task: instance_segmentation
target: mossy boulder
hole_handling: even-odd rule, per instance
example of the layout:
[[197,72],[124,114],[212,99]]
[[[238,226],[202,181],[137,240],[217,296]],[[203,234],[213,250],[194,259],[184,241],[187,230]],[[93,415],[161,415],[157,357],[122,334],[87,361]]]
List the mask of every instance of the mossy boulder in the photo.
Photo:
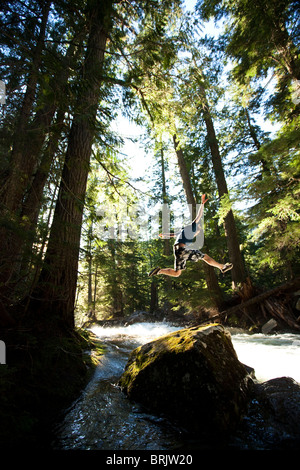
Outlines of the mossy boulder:
[[123,391],[130,399],[143,405],[152,412],[166,416],[187,429],[198,432],[213,433],[214,435],[227,433],[235,428],[247,406],[251,380],[244,365],[239,362],[231,341],[230,333],[221,325],[211,324],[204,327],[195,327],[179,330],[139,347],[132,352],[119,383]]

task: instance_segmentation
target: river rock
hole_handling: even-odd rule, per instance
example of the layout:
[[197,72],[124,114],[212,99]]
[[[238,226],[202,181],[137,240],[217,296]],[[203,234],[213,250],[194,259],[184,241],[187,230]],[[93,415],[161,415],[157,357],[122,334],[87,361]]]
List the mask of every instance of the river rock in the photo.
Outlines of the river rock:
[[149,321],[149,314],[145,311],[135,311],[128,317],[126,317],[125,321],[125,325],[131,325],[135,323],[139,323]]
[[261,330],[263,334],[267,334],[272,330],[277,327],[277,323],[275,319],[271,319],[263,325],[261,329]]
[[282,446],[282,442],[289,444],[294,441],[298,443],[298,449],[300,444],[300,384],[289,377],[282,377],[270,380],[261,384],[256,384],[256,392],[258,401],[263,405],[265,414],[265,424],[267,423],[269,427],[276,431],[273,432],[279,435],[278,440]]
[[231,444],[234,447],[239,449],[274,450],[287,450],[285,449],[298,450],[300,447],[300,384],[289,377],[279,377],[262,383],[256,382],[252,389],[252,398],[249,403],[247,415],[243,417]]
[[244,365],[238,359],[232,344],[230,333],[221,325],[213,324],[183,329],[161,337],[134,350],[131,354],[119,384],[124,392],[130,399],[143,405],[150,411],[173,419],[176,423],[194,432],[220,434],[224,434],[236,427],[247,405],[251,380]]

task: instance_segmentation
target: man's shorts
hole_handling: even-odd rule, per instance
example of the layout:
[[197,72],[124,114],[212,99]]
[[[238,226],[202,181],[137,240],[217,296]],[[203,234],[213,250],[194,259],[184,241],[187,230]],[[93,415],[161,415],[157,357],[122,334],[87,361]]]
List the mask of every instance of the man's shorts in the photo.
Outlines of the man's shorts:
[[188,249],[184,247],[179,247],[178,245],[174,245],[174,258],[175,256],[174,267],[175,271],[183,270],[186,269],[186,263],[187,261],[191,261],[196,262],[202,259],[203,259],[204,255],[200,250],[190,249]]

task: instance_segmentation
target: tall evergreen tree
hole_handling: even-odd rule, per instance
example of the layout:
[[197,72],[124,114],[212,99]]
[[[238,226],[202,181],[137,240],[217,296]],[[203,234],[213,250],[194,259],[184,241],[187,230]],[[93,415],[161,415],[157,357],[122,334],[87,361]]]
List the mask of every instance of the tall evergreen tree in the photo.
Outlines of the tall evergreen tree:
[[49,315],[56,311],[66,326],[74,328],[74,310],[77,279],[77,271],[83,210],[92,144],[94,139],[97,110],[99,105],[101,80],[100,76],[103,65],[106,44],[112,23],[112,0],[89,5],[88,16],[90,24],[90,29],[84,63],[82,80],[69,137],[68,145],[56,207],[43,268],[36,288],[33,295],[34,300],[29,307]]
[[226,26],[224,37],[225,50],[230,57],[234,59],[234,66],[233,73],[241,83],[246,83],[250,80],[267,75],[268,71],[274,71],[277,81],[277,89],[272,101],[280,116],[293,115],[294,112],[299,112],[299,106],[291,100],[292,84],[296,87],[300,76],[299,41],[300,11],[299,3],[293,0],[244,0],[230,1],[200,0],[197,4],[197,9],[202,19],[213,17],[218,20],[224,17]]
[[15,231],[12,233],[15,235],[21,220],[19,217],[23,198],[34,168],[37,162],[31,155],[25,154],[29,147],[28,131],[36,94],[38,81],[42,60],[42,56],[51,1],[44,1],[38,9],[35,28],[38,30],[34,46],[31,64],[26,83],[26,89],[19,114],[17,118],[12,140],[12,149],[10,159],[6,171],[2,173],[2,185],[0,195],[0,211],[2,223],[0,229],[0,257],[2,266],[0,280],[3,290],[3,285],[8,283],[13,273],[12,267],[14,267],[14,254],[18,247],[18,243],[21,236],[19,232],[17,239],[10,234],[11,227],[15,225]]
[[252,263],[255,261],[255,265],[260,267],[261,282],[265,284],[274,285],[274,280],[279,283],[298,277],[300,272],[299,259],[300,225],[299,206],[300,188],[298,176],[299,172],[299,156],[298,144],[300,136],[299,131],[299,125],[286,125],[273,140],[261,146],[258,152],[253,154],[251,158],[255,163],[260,160],[266,161],[271,168],[270,172],[263,171],[260,176],[249,185],[248,190],[255,203],[250,210],[249,224],[253,230],[251,234],[252,247],[256,248]]

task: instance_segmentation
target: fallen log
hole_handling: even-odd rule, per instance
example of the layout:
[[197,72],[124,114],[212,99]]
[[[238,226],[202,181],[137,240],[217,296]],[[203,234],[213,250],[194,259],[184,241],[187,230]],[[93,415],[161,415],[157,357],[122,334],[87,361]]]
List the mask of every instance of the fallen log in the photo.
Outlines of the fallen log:
[[270,298],[268,297],[281,295],[281,294],[294,291],[300,289],[300,278],[297,278],[292,281],[286,283],[269,290],[249,299],[221,312],[214,317],[221,317],[228,316],[239,311],[245,313],[245,309],[258,303],[261,303],[262,311],[265,317],[265,311],[264,307],[266,307],[270,315],[273,315],[278,318],[280,315],[280,319],[286,322],[290,326],[300,330],[300,325],[298,322],[287,309],[279,315],[278,308],[273,309],[269,301],[268,301],[266,306],[266,300]]
[[272,317],[280,322],[282,322],[282,321],[292,328],[299,329],[300,331],[300,325],[297,321],[294,316],[285,305],[281,302],[275,301],[277,300],[265,299],[264,303],[269,313]]

